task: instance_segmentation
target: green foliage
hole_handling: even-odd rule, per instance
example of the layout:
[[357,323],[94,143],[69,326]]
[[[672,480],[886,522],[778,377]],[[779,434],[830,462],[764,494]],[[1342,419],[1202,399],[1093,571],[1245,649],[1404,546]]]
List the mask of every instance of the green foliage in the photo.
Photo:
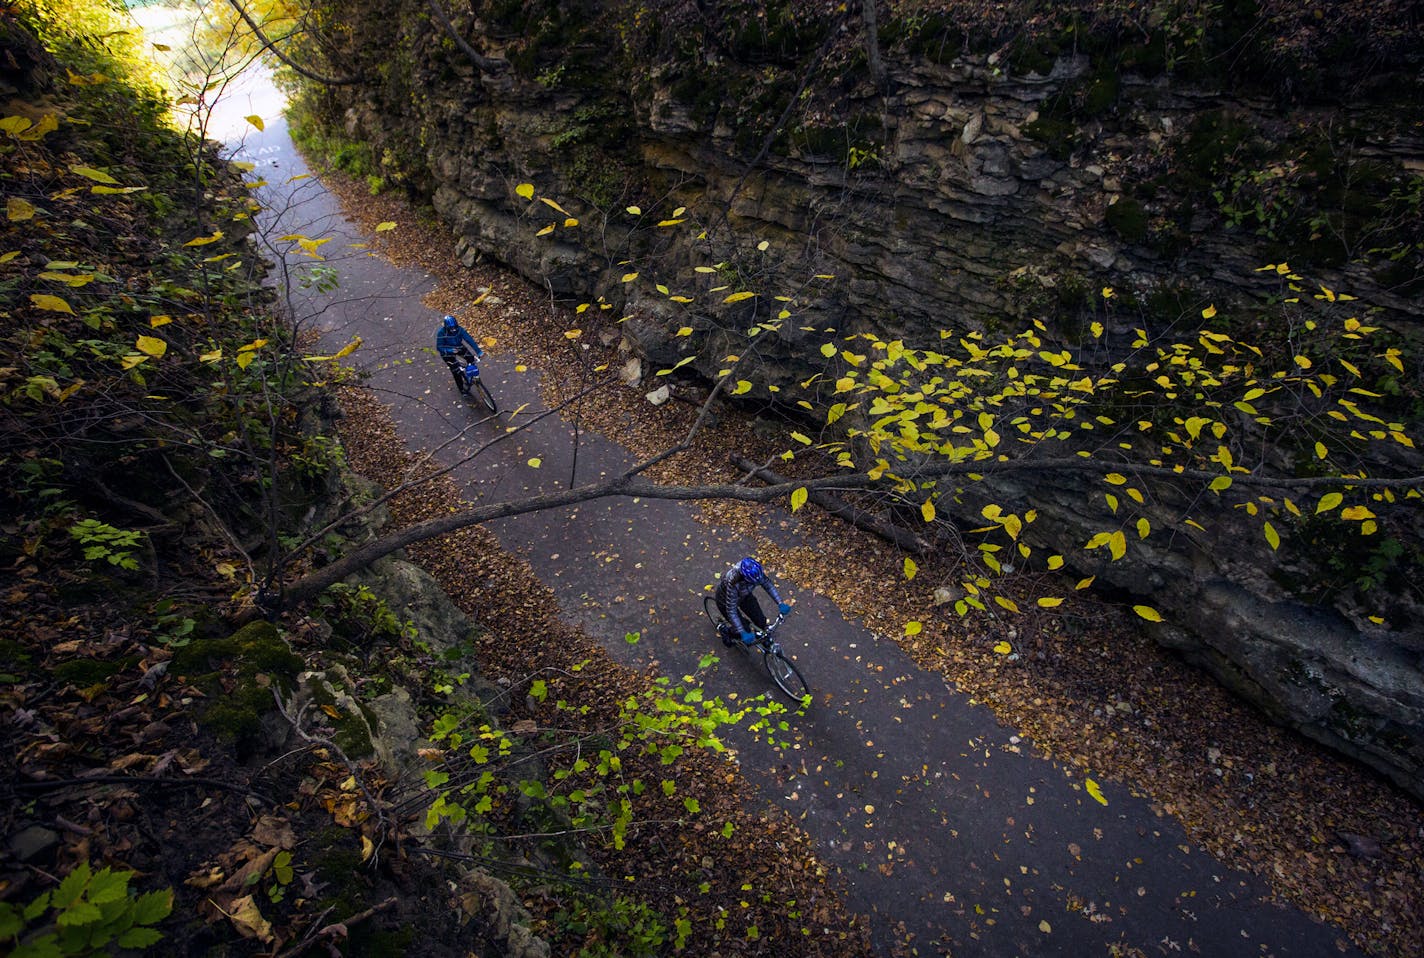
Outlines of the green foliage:
[[554,915],[553,924],[567,936],[569,947],[577,942],[578,950],[570,953],[580,958],[652,958],[663,953],[662,948],[668,941],[667,921],[653,909],[645,904],[620,895],[605,899],[578,893],[570,904]]
[[92,562],[103,561],[127,570],[137,570],[139,565],[131,550],[142,544],[146,535],[139,531],[120,530],[106,523],[93,519],[84,519],[76,522],[70,527],[70,535],[82,545],[84,560]]
[[52,958],[108,954],[117,948],[136,951],[151,948],[163,938],[154,927],[171,913],[174,892],[167,890],[139,894],[128,887],[134,871],[112,871],[108,866],[94,873],[87,862],[82,862],[51,891],[44,892],[23,907],[0,901],[0,941],[8,944],[10,958]]
[[335,632],[353,644],[362,646],[375,641],[385,640],[390,641],[415,637],[415,626],[409,621],[399,619],[385,600],[376,595],[368,586],[337,583],[324,592],[317,600],[319,609]]

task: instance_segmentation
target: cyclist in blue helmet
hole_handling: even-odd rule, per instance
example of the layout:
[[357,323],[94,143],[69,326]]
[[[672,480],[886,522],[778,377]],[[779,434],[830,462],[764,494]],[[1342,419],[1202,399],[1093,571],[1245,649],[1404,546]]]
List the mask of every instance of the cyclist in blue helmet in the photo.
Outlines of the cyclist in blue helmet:
[[756,587],[762,587],[777,605],[781,614],[790,612],[790,606],[784,602],[760,563],[755,558],[747,557],[729,568],[720,578],[715,591],[715,603],[731,625],[731,635],[724,630],[722,637],[724,645],[732,646],[738,633],[744,646],[752,644],[756,639],[750,627],[761,629],[767,625],[767,618],[754,594]]
[[453,315],[446,315],[437,329],[435,341],[436,351],[450,369],[460,392],[467,392],[463,372],[464,364],[484,355],[483,350],[469,332],[462,327]]

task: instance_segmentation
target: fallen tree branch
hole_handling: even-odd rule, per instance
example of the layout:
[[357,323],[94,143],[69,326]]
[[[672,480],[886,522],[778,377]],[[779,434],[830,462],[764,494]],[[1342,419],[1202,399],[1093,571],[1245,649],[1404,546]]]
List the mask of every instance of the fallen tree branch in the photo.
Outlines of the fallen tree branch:
[[[933,543],[874,515],[850,505],[840,499],[825,492],[808,490],[808,500],[827,512],[879,537],[888,541],[905,551],[924,556],[934,552]],[[793,481],[744,457],[733,454],[730,458],[736,467],[770,485],[784,485]]]

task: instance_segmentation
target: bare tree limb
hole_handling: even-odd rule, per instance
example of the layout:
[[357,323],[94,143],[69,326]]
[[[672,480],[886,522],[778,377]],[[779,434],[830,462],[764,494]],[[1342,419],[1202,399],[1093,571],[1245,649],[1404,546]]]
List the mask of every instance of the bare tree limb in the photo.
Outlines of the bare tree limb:
[[507,61],[484,56],[473,48],[456,29],[438,0],[428,0],[429,9],[438,22],[475,67],[484,73],[494,73],[509,69],[510,65]]
[[262,46],[284,64],[303,77],[319,84],[334,86],[349,86],[365,82],[367,78],[361,75],[349,77],[332,78],[319,75],[301,66],[282,52],[278,45],[282,41],[290,38],[290,34],[275,41],[267,37],[261,27],[244,8],[241,0],[228,0],[229,4],[249,28]]

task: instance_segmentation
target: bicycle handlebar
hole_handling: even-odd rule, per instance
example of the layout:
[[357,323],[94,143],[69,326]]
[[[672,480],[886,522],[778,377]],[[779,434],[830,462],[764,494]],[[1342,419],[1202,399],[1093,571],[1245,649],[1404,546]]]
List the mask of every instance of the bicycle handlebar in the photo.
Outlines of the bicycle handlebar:
[[775,619],[768,623],[764,629],[756,630],[755,635],[760,639],[767,638],[771,636],[784,620],[791,614],[789,613],[779,613]]

